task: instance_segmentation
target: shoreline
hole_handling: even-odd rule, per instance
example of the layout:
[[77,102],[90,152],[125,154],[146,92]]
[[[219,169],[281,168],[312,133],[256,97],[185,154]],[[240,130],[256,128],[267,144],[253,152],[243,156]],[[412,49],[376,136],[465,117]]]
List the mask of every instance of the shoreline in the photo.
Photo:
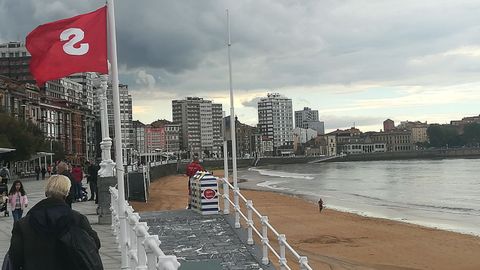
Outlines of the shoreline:
[[[458,269],[473,270],[480,269],[480,241],[478,237],[396,221],[386,219],[366,217],[350,213],[342,212],[328,208],[319,213],[317,205],[308,200],[292,195],[288,195],[273,191],[260,191],[243,189],[242,194],[249,199],[253,200],[255,206],[263,215],[267,215],[273,226],[280,232],[286,234],[288,242],[301,254],[308,256],[309,261],[314,269],[355,269],[386,270],[413,270],[426,269],[445,270]],[[185,209],[187,180],[182,174],[163,177],[151,183],[149,203],[132,202],[133,207],[138,211],[155,211],[181,209]],[[223,175],[223,171],[215,171],[216,176]]]
[[[330,206],[326,204],[324,199],[324,209],[328,208],[329,209],[340,212],[355,215],[362,217],[380,219],[390,221],[397,222],[414,225],[422,227],[456,233],[464,235],[478,237],[480,240],[480,234],[466,230],[456,230],[447,226],[438,225],[438,224],[425,222],[413,220],[409,220],[397,218],[389,218],[381,215],[366,211],[357,210],[335,206]],[[282,189],[274,189],[262,186],[257,185],[259,182],[247,179],[239,179],[239,185],[241,190],[248,190],[255,191],[276,193],[295,198],[301,199],[316,205],[318,198],[312,195],[308,195],[292,192]]]

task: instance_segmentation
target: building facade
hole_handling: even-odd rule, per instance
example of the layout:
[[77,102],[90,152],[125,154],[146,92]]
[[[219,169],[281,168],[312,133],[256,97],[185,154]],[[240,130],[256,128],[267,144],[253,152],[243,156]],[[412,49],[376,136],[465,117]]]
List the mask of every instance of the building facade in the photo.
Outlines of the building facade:
[[132,123],[134,131],[134,144],[133,148],[138,152],[136,153],[144,153],[146,152],[145,131],[146,125],[141,122],[137,120],[133,120]]
[[173,123],[179,125],[179,146],[181,150],[189,152],[190,156],[197,155],[201,157],[221,156],[221,151],[223,143],[222,132],[222,105],[213,103],[212,101],[197,97],[188,97],[182,100],[172,100],[172,117]]
[[390,131],[395,129],[395,125],[393,120],[389,119],[388,119],[383,122],[383,130],[386,131]]
[[25,46],[24,42],[9,42],[7,43],[0,44],[0,75],[5,76],[20,82],[27,82],[35,85],[35,81],[32,76],[29,69],[29,65],[31,57]]
[[317,134],[324,134],[324,122],[319,121],[319,117],[318,110],[312,110],[308,107],[304,107],[303,110],[297,111],[295,111],[295,127],[298,128],[308,129],[309,128],[317,131]]
[[293,142],[293,123],[292,100],[277,93],[268,93],[266,97],[261,98],[258,104],[258,126],[262,135],[267,138],[273,140],[273,146],[275,149],[287,146],[292,146]]

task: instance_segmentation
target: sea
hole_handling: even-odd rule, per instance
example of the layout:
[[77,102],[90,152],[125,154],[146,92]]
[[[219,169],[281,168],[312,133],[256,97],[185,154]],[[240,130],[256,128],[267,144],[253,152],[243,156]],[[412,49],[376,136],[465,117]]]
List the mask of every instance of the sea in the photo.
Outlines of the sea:
[[480,236],[480,159],[443,159],[437,160],[366,161],[362,162],[330,162],[311,164],[272,165],[238,170],[238,178],[249,180],[241,185],[259,189],[265,189],[300,196],[316,202],[321,197],[327,208],[353,213],[365,216],[382,218],[421,225],[439,229]]

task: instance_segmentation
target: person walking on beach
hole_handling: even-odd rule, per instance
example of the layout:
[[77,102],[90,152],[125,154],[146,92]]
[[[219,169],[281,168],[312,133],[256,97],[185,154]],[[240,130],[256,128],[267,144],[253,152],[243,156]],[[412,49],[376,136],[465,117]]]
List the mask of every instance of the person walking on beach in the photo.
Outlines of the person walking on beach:
[[28,199],[22,183],[20,180],[15,180],[12,185],[8,195],[8,199],[12,210],[12,214],[14,221],[14,223],[20,219],[22,217],[24,209],[28,206]]
[[191,182],[194,175],[199,171],[204,171],[205,169],[199,164],[199,160],[198,156],[193,157],[193,161],[187,165],[186,170],[186,174],[188,177],[188,193],[189,197],[188,200],[188,204],[187,209],[191,209]]
[[[65,199],[69,193],[71,182],[66,176],[60,175],[53,175],[47,181],[45,188],[45,192],[46,198],[37,203],[28,213],[25,217],[16,222],[13,227],[9,251],[9,257],[14,269],[33,270],[53,270],[78,269],[77,262],[86,258],[72,258],[72,246],[65,245],[64,236],[68,235],[77,240],[78,248],[82,248],[87,246],[92,248],[87,259],[96,258],[95,270],[103,270],[98,252],[100,245],[100,241],[97,234],[91,227],[87,218],[78,212],[73,210],[66,204]],[[73,231],[78,234],[72,235]]]
[[323,202],[324,201],[320,198],[318,202],[319,209],[319,213],[321,213],[321,211],[322,211],[324,207]]

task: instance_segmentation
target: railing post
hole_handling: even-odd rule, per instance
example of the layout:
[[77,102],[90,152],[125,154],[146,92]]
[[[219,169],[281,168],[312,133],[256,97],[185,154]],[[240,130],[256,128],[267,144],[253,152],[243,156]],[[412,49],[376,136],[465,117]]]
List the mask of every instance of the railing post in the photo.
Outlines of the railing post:
[[228,178],[224,178],[223,181],[223,195],[224,201],[223,214],[227,215],[228,214],[230,213],[229,193],[229,191]]
[[306,267],[308,264],[308,258],[305,256],[301,256],[299,260],[299,262],[300,270],[308,270],[308,268]]
[[138,262],[137,266],[135,270],[147,270],[147,256],[146,251],[144,246],[144,242],[146,238],[146,232],[148,232],[148,227],[146,222],[138,222],[135,227],[134,227],[137,238],[137,254]]
[[280,268],[281,270],[285,270],[286,268],[285,266],[287,265],[286,254],[286,248],[285,244],[286,240],[286,236],[284,234],[280,234],[278,237],[279,244],[280,250],[280,254],[279,262]]
[[114,192],[115,189],[112,187],[110,187],[111,201],[110,209],[111,211],[111,215],[112,221],[111,226],[113,233],[116,237],[117,234],[116,227],[116,216],[117,214],[115,206],[117,205],[117,201]]
[[135,231],[135,227],[138,222],[139,222],[140,218],[139,214],[132,211],[134,211],[132,207],[128,205],[127,209],[128,213],[127,220],[129,225],[128,228],[128,234],[130,238],[129,244],[129,248],[128,253],[131,260],[130,261],[131,269],[135,269],[138,263],[137,248],[137,236]]
[[157,263],[157,255],[155,254],[153,249],[149,247],[148,242],[152,242],[153,241],[155,245],[159,246],[161,243],[161,242],[158,237],[158,235],[147,235],[146,238],[143,243],[144,243],[145,251],[146,249],[147,263],[148,269],[151,270],[156,269]]
[[268,251],[268,245],[269,241],[268,236],[268,216],[263,216],[261,217],[262,227],[262,238],[263,252],[262,263],[265,265],[269,264]]
[[247,200],[246,204],[247,210],[247,218],[248,228],[247,230],[248,234],[248,238],[247,242],[249,245],[253,245],[254,244],[253,237],[253,220],[252,216],[253,210],[252,211],[253,205],[253,204],[252,200]]
[[234,187],[234,192],[235,216],[235,223],[234,225],[236,229],[240,228],[240,214],[239,197],[238,192],[239,194],[239,190],[238,186],[236,187]]

